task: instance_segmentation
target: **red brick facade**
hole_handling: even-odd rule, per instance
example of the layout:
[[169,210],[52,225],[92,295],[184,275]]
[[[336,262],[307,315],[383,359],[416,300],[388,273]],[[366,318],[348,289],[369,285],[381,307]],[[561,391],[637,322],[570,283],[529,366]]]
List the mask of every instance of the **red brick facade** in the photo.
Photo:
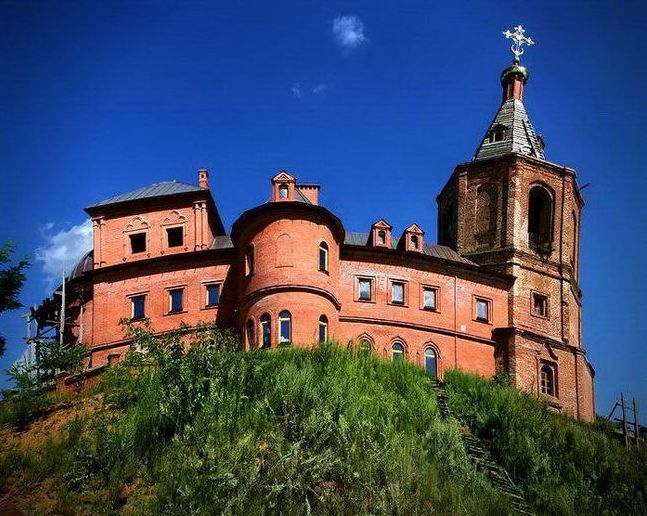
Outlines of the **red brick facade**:
[[[359,343],[386,358],[401,357],[442,376],[447,369],[458,368],[488,377],[499,371],[509,373],[517,387],[545,397],[554,408],[585,420],[594,419],[593,373],[581,344],[581,293],[578,286],[578,232],[583,202],[578,190],[574,171],[519,152],[459,165],[439,196],[439,245],[424,243],[425,232],[414,223],[398,238],[386,220],[377,221],[366,234],[347,233],[340,220],[318,204],[319,186],[300,184],[285,171],[272,178],[271,201],[243,213],[226,236],[208,185],[208,172],[199,170],[199,188],[176,193],[127,198],[87,208],[94,225],[93,265],[70,280],[77,295],[69,304],[78,324],[70,337],[91,347],[90,370],[117,360],[129,348],[119,321],[143,314],[160,333],[177,327],[181,321],[191,326],[205,320],[237,329],[246,348],[275,347],[285,342],[307,347],[323,338]],[[521,96],[524,81],[509,94]]]

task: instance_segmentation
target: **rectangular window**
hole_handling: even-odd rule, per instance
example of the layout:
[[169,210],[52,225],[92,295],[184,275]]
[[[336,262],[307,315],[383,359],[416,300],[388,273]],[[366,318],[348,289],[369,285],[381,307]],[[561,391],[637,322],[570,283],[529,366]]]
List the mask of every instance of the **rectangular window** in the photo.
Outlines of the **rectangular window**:
[[391,302],[394,304],[398,304],[403,305],[405,302],[405,284],[401,282],[391,282]]
[[548,317],[548,296],[538,293],[534,292],[532,294],[532,313],[537,316],[542,317]]
[[137,233],[129,235],[130,244],[131,252],[132,254],[141,253],[146,251],[146,233]]
[[174,289],[169,291],[169,312],[181,312],[183,309],[183,293],[184,289]]
[[483,299],[476,298],[476,320],[483,322],[490,322],[490,301]]
[[427,310],[437,310],[437,288],[423,287],[423,308]]
[[176,227],[174,228],[166,228],[168,248],[175,247],[183,247],[183,227]]
[[362,278],[358,280],[359,292],[358,298],[361,300],[368,301],[372,300],[372,279]]
[[219,305],[220,300],[221,284],[212,284],[206,286],[206,291],[207,295],[206,298],[206,306],[211,307]]
[[146,295],[140,295],[131,297],[131,320],[137,320],[145,318],[145,303]]

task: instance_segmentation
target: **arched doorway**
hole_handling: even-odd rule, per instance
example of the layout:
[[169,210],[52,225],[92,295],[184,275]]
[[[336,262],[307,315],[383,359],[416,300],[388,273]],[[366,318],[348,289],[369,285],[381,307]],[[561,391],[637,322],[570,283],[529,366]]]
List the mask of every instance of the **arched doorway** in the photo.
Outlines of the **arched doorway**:
[[431,376],[438,378],[437,369],[437,355],[435,350],[431,348],[427,348],[425,351],[425,371]]

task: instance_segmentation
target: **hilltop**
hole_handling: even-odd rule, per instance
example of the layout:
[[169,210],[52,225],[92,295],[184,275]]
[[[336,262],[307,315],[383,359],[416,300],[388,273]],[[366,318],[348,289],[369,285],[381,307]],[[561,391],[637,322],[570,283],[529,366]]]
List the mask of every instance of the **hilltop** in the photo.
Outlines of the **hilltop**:
[[646,514],[646,447],[626,449],[605,433],[601,425],[586,424],[552,413],[541,401],[508,387],[505,377],[488,380],[453,371],[445,375],[445,398],[451,417],[438,407],[436,381],[408,363],[391,363],[354,349],[328,344],[309,350],[288,348],[240,353],[235,336],[212,328],[194,337],[189,347],[177,332],[156,340],[146,329],[136,333],[135,340],[146,353],[130,353],[125,361],[107,371],[97,389],[48,406],[41,396],[29,416],[16,426],[17,400],[0,404],[0,508],[1,512],[56,514],[220,514],[514,514],[511,499],[477,468],[465,445],[466,436],[486,444],[493,460],[506,469],[535,514]]

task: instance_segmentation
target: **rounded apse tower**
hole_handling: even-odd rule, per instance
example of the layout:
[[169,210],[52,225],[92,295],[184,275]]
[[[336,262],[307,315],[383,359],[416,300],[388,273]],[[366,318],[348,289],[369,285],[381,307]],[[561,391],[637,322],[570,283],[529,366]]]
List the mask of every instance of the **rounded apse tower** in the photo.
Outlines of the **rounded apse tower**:
[[232,239],[236,250],[236,273],[241,279],[239,283],[239,307],[237,319],[247,349],[276,347],[294,342],[304,345],[326,340],[336,332],[340,305],[338,292],[340,246],[344,239],[344,229],[340,220],[318,204],[318,185],[297,185],[294,177],[283,171],[272,179],[272,196],[269,202],[245,212],[232,226]]

